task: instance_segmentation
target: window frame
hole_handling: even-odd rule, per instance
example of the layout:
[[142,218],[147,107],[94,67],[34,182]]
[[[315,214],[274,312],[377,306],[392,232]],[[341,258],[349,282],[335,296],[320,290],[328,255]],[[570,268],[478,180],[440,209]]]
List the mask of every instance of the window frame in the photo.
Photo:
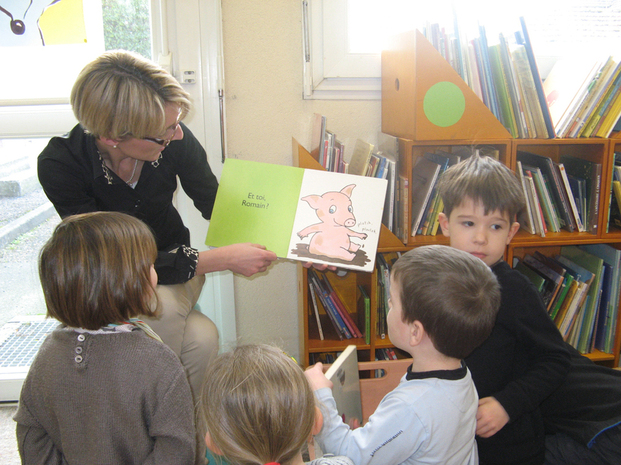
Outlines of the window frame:
[[[381,100],[381,77],[369,77],[369,69],[375,70],[378,74],[381,66],[381,56],[377,54],[351,54],[346,52],[347,36],[347,21],[342,20],[347,17],[347,0],[331,0],[327,3],[322,0],[302,0],[303,20],[304,99]],[[348,77],[340,77],[346,72]],[[326,45],[331,43],[332,47]]]

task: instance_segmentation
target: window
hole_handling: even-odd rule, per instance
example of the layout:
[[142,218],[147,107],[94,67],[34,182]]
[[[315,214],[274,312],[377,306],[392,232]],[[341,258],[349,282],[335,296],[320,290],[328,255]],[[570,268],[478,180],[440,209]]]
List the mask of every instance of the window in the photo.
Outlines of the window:
[[81,68],[105,50],[120,48],[136,51],[146,56],[151,56],[150,0],[62,0],[34,0],[30,2],[3,2],[1,13],[12,19],[0,22],[0,62],[9,64],[0,75],[0,137],[7,137],[60,134],[76,123],[68,105],[71,87]]
[[528,0],[506,4],[499,9],[496,1],[486,0],[425,2],[408,0],[303,0],[304,68],[304,97],[310,99],[380,99],[380,51],[391,35],[417,28],[423,31],[428,24],[438,23],[449,31],[453,30],[453,11],[458,19],[461,33],[468,37],[475,37],[478,23],[486,27],[488,40],[491,44],[499,32],[512,33],[519,29],[518,18],[524,16],[538,61],[541,74],[545,76],[557,58],[582,47],[612,53],[621,39],[621,0],[550,0],[546,1]]

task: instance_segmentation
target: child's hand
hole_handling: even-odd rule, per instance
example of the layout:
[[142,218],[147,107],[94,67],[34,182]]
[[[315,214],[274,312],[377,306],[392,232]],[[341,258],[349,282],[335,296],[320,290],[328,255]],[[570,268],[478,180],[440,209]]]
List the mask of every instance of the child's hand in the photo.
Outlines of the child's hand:
[[505,426],[509,420],[509,416],[500,403],[493,397],[487,397],[479,400],[477,415],[476,417],[477,421],[476,434],[484,438],[487,438],[492,436]]
[[333,383],[327,378],[323,372],[323,366],[321,362],[319,362],[314,365],[306,369],[305,374],[310,384],[313,391],[326,387],[331,388],[333,387]]

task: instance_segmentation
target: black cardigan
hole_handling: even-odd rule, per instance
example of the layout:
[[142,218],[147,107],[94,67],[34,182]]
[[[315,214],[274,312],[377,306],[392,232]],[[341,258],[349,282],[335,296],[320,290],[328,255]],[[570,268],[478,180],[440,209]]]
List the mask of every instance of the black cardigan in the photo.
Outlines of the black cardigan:
[[184,139],[172,141],[162,154],[158,162],[144,164],[137,185],[133,189],[110,170],[104,169],[95,144],[95,138],[78,125],[65,137],[53,137],[38,158],[38,176],[43,189],[61,217],[93,211],[117,211],[127,213],[144,221],[154,232],[159,252],[156,267],[161,285],[185,282],[193,277],[198,259],[197,251],[190,248],[190,234],[172,203],[178,177],[184,190],[205,219],[210,218],[218,186],[217,180],[209,167],[204,149],[186,126],[182,124]]

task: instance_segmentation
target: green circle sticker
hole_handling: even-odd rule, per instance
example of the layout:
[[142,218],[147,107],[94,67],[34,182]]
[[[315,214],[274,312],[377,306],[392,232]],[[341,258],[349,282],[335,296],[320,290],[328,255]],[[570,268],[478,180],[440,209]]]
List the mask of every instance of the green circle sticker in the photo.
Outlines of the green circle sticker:
[[462,91],[458,86],[451,82],[445,81],[437,83],[430,87],[424,97],[423,106],[424,112],[429,121],[433,124],[440,127],[448,127],[458,122],[463,115],[465,110],[465,98]]

